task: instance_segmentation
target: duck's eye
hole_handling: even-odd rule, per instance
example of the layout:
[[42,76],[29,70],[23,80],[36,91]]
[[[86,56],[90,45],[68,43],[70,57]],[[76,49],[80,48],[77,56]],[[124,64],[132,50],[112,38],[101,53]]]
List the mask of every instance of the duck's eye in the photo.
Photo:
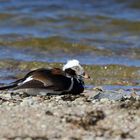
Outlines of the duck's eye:
[[74,68],[73,66],[73,71],[74,69],[77,74],[78,75],[82,75],[84,71],[82,67],[75,66]]
[[75,69],[75,70],[79,71],[80,69],[80,68],[76,66]]

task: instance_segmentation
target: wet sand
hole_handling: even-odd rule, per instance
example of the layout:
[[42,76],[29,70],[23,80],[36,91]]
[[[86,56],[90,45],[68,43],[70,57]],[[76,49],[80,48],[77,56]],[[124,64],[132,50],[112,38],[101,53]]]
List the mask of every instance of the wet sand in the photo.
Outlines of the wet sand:
[[45,96],[29,96],[25,94],[18,94],[12,95],[4,93],[0,95],[0,139],[7,140],[57,140],[92,140],[113,139],[117,140],[126,139],[139,139],[140,135],[140,102],[139,98],[132,98],[126,99],[119,101],[110,100],[106,99],[97,100],[90,98],[94,91],[88,90],[84,94],[78,95]]

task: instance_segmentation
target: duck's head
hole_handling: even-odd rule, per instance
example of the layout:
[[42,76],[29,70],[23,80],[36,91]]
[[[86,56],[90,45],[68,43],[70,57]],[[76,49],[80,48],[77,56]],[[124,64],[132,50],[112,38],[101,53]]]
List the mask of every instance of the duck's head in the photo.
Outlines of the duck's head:
[[70,77],[74,77],[85,78],[87,79],[90,78],[88,74],[85,73],[84,69],[80,64],[78,60],[74,59],[72,60],[67,61],[67,62],[63,67],[63,71],[65,71],[66,75]]

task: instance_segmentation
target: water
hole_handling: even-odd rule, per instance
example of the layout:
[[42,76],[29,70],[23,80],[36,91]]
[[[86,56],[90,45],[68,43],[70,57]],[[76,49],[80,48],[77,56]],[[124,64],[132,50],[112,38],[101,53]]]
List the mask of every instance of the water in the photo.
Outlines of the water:
[[[135,81],[135,78],[139,82],[140,71],[136,69],[140,67],[140,7],[139,0],[93,0],[73,0],[69,1],[59,0],[23,0],[0,0],[0,62],[3,62],[3,60],[11,60],[15,62],[33,62],[64,63],[69,59],[74,58],[79,59],[82,64],[86,64],[90,67],[98,65],[102,67],[102,65],[111,65],[124,66],[130,68],[136,68],[131,74],[135,73],[137,76],[131,77],[131,81]],[[15,75],[17,71],[15,66]],[[11,73],[11,70],[6,71],[10,73]],[[117,78],[121,80],[121,77],[117,77]],[[2,71],[6,70],[3,67]],[[129,75],[127,78],[123,75],[127,79],[129,79]],[[106,84],[105,82],[100,84]],[[115,72],[117,70],[113,69]]]

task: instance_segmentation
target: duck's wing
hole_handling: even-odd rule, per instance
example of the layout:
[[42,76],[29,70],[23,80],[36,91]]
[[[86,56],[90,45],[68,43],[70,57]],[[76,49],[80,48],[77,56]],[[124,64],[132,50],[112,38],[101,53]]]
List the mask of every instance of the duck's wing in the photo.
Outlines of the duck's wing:
[[32,88],[49,89],[57,91],[63,91],[68,90],[71,84],[71,79],[65,76],[65,74],[61,69],[57,68],[52,68],[54,69],[38,69],[30,72],[26,75],[25,76],[25,77],[14,82],[9,85],[10,86],[1,87],[0,90],[11,89],[11,88],[15,90],[19,89]]

